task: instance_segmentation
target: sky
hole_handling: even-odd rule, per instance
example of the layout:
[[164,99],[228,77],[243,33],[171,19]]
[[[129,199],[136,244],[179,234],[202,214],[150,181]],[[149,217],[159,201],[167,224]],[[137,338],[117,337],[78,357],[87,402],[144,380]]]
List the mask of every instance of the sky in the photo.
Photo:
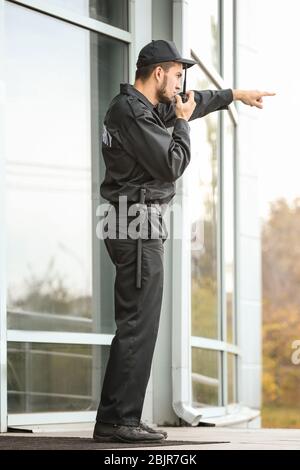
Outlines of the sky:
[[276,97],[265,98],[263,111],[257,110],[259,114],[260,128],[259,138],[261,142],[262,157],[259,167],[259,190],[260,214],[261,218],[266,218],[270,201],[283,197],[290,201],[300,196],[300,162],[299,139],[300,135],[299,122],[300,95],[299,78],[300,74],[299,35],[300,0],[262,0],[259,4],[259,26],[258,30],[259,62],[257,81],[253,86],[261,90],[273,91],[277,93]]

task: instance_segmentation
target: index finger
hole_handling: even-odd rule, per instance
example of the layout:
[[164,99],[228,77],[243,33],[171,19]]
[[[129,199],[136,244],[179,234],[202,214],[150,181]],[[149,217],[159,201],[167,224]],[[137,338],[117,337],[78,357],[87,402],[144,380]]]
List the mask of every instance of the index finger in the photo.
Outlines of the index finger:
[[274,96],[277,94],[274,92],[269,92],[263,91],[265,92],[261,92],[260,95],[263,96]]
[[179,105],[184,103],[183,102],[181,97],[178,93],[176,96],[175,94],[175,105]]

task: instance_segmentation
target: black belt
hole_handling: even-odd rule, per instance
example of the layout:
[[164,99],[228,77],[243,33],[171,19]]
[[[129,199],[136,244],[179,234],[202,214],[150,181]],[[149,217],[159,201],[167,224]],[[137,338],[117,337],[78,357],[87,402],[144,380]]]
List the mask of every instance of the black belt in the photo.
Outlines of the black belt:
[[[142,229],[140,226],[140,231],[139,235],[137,239],[136,264],[136,287],[141,289],[142,266]],[[138,202],[127,201],[126,206],[128,211],[131,206],[139,204],[149,207],[156,204],[161,205],[162,203],[157,200],[145,201],[146,189],[142,188],[140,191],[140,198]],[[120,206],[117,202],[110,201],[110,204],[118,210]]]
[[[162,205],[162,202],[158,200],[152,200],[150,201],[145,201],[142,203],[148,207],[149,207],[153,205]],[[126,206],[128,208],[137,204],[140,204],[140,201],[135,202],[129,201],[123,206]],[[114,206],[117,210],[119,208],[120,204],[117,202],[110,201],[110,204]]]

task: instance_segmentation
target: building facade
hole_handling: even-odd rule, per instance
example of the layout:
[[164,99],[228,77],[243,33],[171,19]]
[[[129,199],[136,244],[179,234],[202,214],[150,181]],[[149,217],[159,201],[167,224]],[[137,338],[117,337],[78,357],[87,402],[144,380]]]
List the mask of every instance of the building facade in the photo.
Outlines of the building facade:
[[[114,272],[103,243],[96,235],[99,221],[100,185],[104,172],[100,146],[103,119],[110,101],[119,91],[119,83],[134,81],[135,63],[139,50],[152,39],[174,40],[182,54],[198,62],[188,73],[188,89],[250,88],[259,54],[254,34],[257,0],[27,0],[22,1],[0,0],[0,201],[1,206],[0,259],[0,421],[2,433],[9,426],[34,426],[40,424],[94,422],[110,345],[114,334],[113,291]],[[260,243],[257,192],[257,166],[259,151],[252,138],[257,124],[253,111],[232,103],[228,110],[212,114],[191,123],[192,160],[184,176],[178,182],[174,204],[182,210],[171,218],[169,238],[165,245],[165,284],[160,327],[142,419],[161,425],[199,424],[204,423],[252,426],[259,426],[261,356]],[[197,226],[202,237],[193,237]]]

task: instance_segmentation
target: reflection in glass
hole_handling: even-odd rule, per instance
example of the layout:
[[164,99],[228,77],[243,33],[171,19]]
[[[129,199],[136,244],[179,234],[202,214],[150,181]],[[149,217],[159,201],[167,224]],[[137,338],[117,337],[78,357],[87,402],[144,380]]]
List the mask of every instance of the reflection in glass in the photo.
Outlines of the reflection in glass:
[[[6,136],[8,251],[7,261],[8,293],[8,328],[17,329],[74,331],[112,333],[114,326],[112,305],[113,297],[106,294],[109,314],[101,318],[92,299],[92,220],[91,155],[99,147],[100,121],[109,101],[119,90],[119,82],[124,80],[127,63],[127,48],[124,44],[19,6],[6,2],[5,7],[6,87],[7,101]],[[91,139],[92,131],[96,126],[96,131]],[[95,182],[98,192],[100,186]]]
[[[186,172],[186,176],[188,183],[190,214],[190,223],[192,235],[191,250],[191,270],[192,306],[192,335],[213,338],[219,338],[218,291],[218,252],[217,239],[218,177],[218,151],[217,147],[218,137],[218,122],[219,118],[217,113],[213,113],[203,118],[190,122],[191,132],[191,162]],[[197,66],[189,70],[189,81],[188,88],[197,90],[213,88]],[[197,243],[193,234],[196,224],[203,233],[202,244]]]
[[8,413],[67,411],[92,411],[97,409],[108,356],[109,346],[104,346],[49,344],[27,343],[8,343]]
[[224,113],[224,124],[225,128],[224,137],[224,164],[223,162],[224,184],[223,194],[224,202],[224,223],[223,233],[224,241],[224,265],[225,273],[224,286],[226,302],[227,332],[227,341],[232,344],[235,340],[234,327],[235,327],[234,314],[234,281],[235,277],[234,272],[234,126],[228,114],[229,113]]
[[219,0],[189,0],[189,5],[188,9],[189,13],[189,42],[191,49],[195,51],[199,58],[219,72],[220,70],[220,62],[219,58],[220,54],[219,39],[220,35],[219,14]]
[[104,22],[121,29],[128,30],[128,0],[44,0],[42,3],[49,7],[59,7],[74,13],[84,15],[97,20]]
[[228,385],[228,404],[232,404],[237,402],[236,391],[236,356],[232,354],[227,354],[227,363]]
[[194,407],[211,406],[216,406],[220,405],[220,378],[219,361],[220,353],[217,351],[207,350],[196,348],[192,348],[192,404]]

